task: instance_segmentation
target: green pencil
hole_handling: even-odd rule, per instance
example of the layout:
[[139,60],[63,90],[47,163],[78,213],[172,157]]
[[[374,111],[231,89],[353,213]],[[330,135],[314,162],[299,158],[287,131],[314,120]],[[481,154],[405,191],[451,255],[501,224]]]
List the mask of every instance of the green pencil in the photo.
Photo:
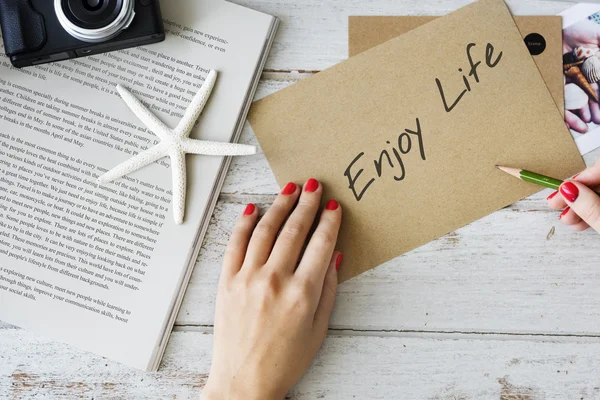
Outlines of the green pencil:
[[[515,177],[524,181],[532,183],[552,189],[559,190],[559,188],[564,182],[564,181],[529,171],[521,169],[501,166],[496,165],[496,169],[497,168]],[[600,192],[596,192],[600,197]]]
[[558,190],[563,181],[558,179],[553,178],[522,169],[500,166],[496,165],[496,168],[513,176],[524,181],[540,185],[551,189]]

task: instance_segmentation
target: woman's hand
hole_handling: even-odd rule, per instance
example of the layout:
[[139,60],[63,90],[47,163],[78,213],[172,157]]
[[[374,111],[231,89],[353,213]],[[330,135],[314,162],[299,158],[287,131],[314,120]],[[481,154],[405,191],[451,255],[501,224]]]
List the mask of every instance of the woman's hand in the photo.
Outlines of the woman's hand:
[[574,231],[582,231],[591,227],[598,232],[600,232],[600,197],[591,188],[597,188],[600,184],[600,159],[596,164],[588,168],[571,180],[566,182],[561,185],[560,190],[551,194],[548,198],[549,206],[555,209],[565,209],[560,216],[560,220],[566,225],[571,226]]
[[[565,110],[565,122],[568,128],[582,134],[587,133],[589,128],[588,123],[600,124],[600,105],[597,103],[590,97],[587,104],[579,110]],[[600,95],[598,83],[592,83],[591,86],[594,91]],[[571,82],[567,79],[567,83]]]
[[213,359],[209,378],[203,393],[203,399],[282,399],[308,368],[326,336],[330,316],[335,300],[337,285],[337,274],[342,258],[341,252],[334,252],[342,215],[341,207],[334,199],[328,202],[303,253],[303,248],[319,209],[322,187],[317,180],[311,179],[301,188],[290,182],[280,193],[271,207],[257,224],[258,211],[253,204],[249,204],[235,227],[226,251],[218,289],[215,320]]

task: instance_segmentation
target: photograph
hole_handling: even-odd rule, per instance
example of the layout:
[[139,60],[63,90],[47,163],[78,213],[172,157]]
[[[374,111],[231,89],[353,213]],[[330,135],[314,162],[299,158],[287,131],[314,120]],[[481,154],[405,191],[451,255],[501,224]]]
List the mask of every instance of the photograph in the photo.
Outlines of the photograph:
[[600,147],[600,107],[599,100],[600,62],[600,4],[580,4],[560,14],[563,18],[563,69],[564,75],[565,121],[582,155]]

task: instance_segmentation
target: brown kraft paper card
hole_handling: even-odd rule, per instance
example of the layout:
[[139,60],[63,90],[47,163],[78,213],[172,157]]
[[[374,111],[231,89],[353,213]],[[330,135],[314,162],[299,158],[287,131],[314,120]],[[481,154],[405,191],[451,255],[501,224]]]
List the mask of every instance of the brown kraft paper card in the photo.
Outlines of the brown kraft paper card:
[[540,191],[539,187],[516,179],[496,169],[495,164],[520,167],[560,178],[566,178],[583,169],[584,164],[555,104],[527,49],[508,9],[502,0],[480,0],[446,16],[428,23],[254,103],[249,120],[279,184],[283,187],[289,180],[300,184],[312,176],[324,184],[324,202],[332,197],[341,203],[344,215],[337,248],[346,255],[338,277],[344,281],[534,193]]
[[[562,64],[562,18],[558,16],[513,16],[514,20],[522,36],[527,44],[531,54],[557,106],[564,116],[564,88]],[[350,16],[348,20],[348,43],[349,57],[351,57],[440,17],[424,16]]]

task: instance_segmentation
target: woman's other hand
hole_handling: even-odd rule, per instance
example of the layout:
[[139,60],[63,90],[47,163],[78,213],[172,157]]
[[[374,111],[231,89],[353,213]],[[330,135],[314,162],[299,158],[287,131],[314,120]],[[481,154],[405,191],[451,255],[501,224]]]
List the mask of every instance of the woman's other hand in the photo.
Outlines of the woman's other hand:
[[588,168],[576,176],[571,180],[566,182],[561,185],[560,190],[551,194],[548,198],[549,206],[555,209],[564,210],[560,216],[560,221],[569,226],[576,231],[582,231],[591,227],[598,232],[600,232],[600,196],[594,192],[600,185],[600,159],[596,164]]
[[215,320],[213,359],[209,378],[203,394],[203,399],[282,399],[308,368],[326,336],[330,315],[335,301],[337,285],[337,272],[343,256],[335,250],[342,214],[341,206],[334,200],[329,201],[321,213],[314,233],[309,233],[318,214],[323,185],[311,178],[302,188],[291,182],[282,190],[271,207],[258,223],[258,209],[252,204],[247,206],[234,229],[225,255],[218,289]]

